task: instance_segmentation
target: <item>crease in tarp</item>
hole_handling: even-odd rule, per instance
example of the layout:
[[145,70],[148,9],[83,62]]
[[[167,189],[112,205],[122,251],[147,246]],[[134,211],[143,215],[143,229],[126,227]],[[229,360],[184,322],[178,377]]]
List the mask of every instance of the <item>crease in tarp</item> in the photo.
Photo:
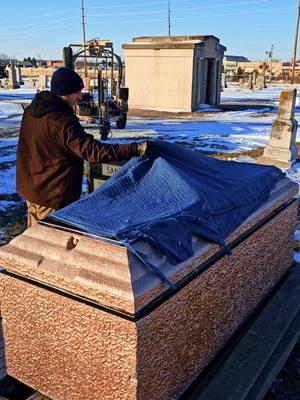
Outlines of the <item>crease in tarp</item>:
[[192,234],[219,245],[229,252],[225,239],[268,199],[270,193],[277,181],[285,175],[277,167],[219,160],[199,154],[183,146],[155,140],[158,151],[158,157],[154,159],[134,157],[95,192],[52,214],[49,219],[63,222],[93,234],[122,241],[144,264],[158,275],[165,283],[172,284],[156,266],[151,265],[147,256],[136,245],[140,240],[144,240],[165,256],[171,264],[178,264],[193,256],[192,243]]

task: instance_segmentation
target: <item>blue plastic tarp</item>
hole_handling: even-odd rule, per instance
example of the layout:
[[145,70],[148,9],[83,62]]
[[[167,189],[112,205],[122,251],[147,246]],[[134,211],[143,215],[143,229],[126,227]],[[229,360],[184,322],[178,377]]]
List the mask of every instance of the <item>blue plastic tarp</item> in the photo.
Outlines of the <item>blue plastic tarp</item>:
[[[147,256],[135,250],[135,243],[142,238],[167,257],[170,263],[176,264],[185,260],[192,256],[192,234],[197,235],[209,241],[225,246],[225,239],[268,199],[270,192],[277,182],[285,175],[276,167],[229,161],[223,161],[197,153],[183,146],[157,141],[158,157],[154,159],[135,157],[126,164],[109,180],[93,193],[51,215],[51,219],[65,223],[90,233],[121,241],[149,267],[153,270],[157,268],[147,262]],[[166,277],[160,276],[166,281]]]

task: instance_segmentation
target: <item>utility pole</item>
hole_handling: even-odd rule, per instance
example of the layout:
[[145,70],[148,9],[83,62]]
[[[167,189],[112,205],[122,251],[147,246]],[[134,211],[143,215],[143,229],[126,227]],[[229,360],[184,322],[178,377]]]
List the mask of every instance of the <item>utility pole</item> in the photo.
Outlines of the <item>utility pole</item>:
[[295,69],[296,63],[297,49],[298,39],[299,29],[300,11],[300,0],[299,0],[298,7],[297,19],[296,28],[296,33],[295,37],[294,48],[292,64],[292,69],[291,84],[294,84],[295,78]]
[[171,7],[170,0],[168,0],[168,36],[171,36]]
[[271,47],[270,56],[270,73],[272,76],[273,57],[274,46],[272,43]]
[[83,34],[84,52],[84,74],[86,78],[88,76],[87,65],[86,50],[85,45],[86,41],[85,28],[85,21],[84,4],[84,0],[81,0],[82,6],[81,11],[82,9],[82,30]]

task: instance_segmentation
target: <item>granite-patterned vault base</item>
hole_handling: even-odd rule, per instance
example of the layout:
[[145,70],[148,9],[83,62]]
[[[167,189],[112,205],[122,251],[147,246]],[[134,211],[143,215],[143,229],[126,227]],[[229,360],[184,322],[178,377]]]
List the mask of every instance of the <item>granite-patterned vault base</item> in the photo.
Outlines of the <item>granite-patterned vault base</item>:
[[163,285],[158,278],[145,268],[118,243],[106,242],[97,238],[45,225],[36,225],[0,249],[0,263],[7,271],[0,275],[0,293],[8,374],[55,400],[176,400],[201,371],[206,366],[284,274],[292,262],[293,235],[295,230],[297,206],[293,198],[299,188],[284,177],[272,193],[269,202],[249,218],[228,240],[233,256],[227,257],[217,246],[194,238],[195,257],[175,267],[168,264],[164,258],[148,246],[149,256],[177,286],[176,292]]

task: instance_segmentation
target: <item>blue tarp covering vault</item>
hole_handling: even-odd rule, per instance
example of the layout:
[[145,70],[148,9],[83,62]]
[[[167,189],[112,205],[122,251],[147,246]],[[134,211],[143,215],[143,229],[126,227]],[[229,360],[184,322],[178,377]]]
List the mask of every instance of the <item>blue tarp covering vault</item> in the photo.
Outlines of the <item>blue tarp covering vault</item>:
[[167,256],[170,263],[181,262],[192,256],[191,238],[193,234],[224,246],[225,240],[245,219],[268,199],[270,193],[276,182],[283,177],[283,173],[276,167],[226,161],[222,161],[199,154],[184,147],[166,142],[155,142],[159,150],[157,159],[133,158],[110,179],[95,192],[51,215],[51,219],[63,222],[93,234],[120,240],[149,267],[155,270],[155,266],[148,264],[146,255],[135,252],[135,242],[140,239],[145,240]]

